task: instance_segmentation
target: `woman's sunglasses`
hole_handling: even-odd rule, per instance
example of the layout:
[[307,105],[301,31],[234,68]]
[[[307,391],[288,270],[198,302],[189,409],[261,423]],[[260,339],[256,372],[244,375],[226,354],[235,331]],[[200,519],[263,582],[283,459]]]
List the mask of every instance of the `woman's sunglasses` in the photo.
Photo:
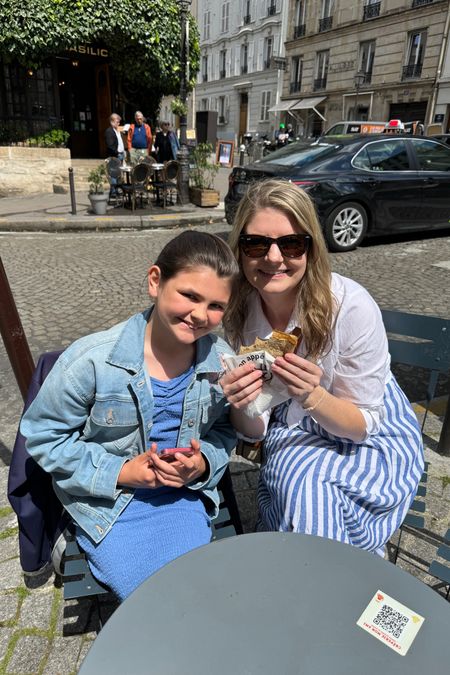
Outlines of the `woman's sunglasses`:
[[291,258],[300,258],[308,251],[312,238],[309,234],[296,234],[283,236],[278,238],[274,238],[257,235],[250,235],[242,234],[239,238],[239,247],[247,257],[254,258],[261,258],[267,254],[271,246],[275,243],[284,257]]

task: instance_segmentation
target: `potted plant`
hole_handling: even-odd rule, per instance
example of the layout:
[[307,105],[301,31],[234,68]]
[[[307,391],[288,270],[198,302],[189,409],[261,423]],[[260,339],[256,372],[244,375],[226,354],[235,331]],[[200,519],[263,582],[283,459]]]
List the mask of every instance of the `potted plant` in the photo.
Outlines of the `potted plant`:
[[108,192],[105,188],[107,183],[107,178],[106,167],[104,163],[102,163],[88,173],[89,191],[88,196],[91,203],[92,211],[97,215],[105,215],[108,199]]
[[219,165],[211,161],[211,155],[213,151],[213,146],[209,143],[199,143],[193,149],[190,155],[190,162],[194,165],[190,172],[190,187],[189,191],[190,201],[196,205],[204,207],[218,206],[220,197],[219,192],[214,187],[214,179],[219,169]]

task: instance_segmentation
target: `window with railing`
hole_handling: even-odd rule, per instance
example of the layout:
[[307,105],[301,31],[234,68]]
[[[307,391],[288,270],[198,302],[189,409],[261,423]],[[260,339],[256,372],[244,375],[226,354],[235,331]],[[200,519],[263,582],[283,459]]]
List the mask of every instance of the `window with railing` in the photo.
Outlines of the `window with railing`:
[[423,30],[421,31],[414,31],[409,34],[407,58],[406,62],[402,70],[402,80],[421,78],[425,50],[427,31]]
[[203,56],[202,59],[202,66],[201,70],[202,76],[202,81],[207,83],[208,79],[208,56]]
[[328,17],[326,17],[319,20],[319,32],[323,32],[332,29],[333,17],[331,16]]
[[204,40],[208,40],[210,37],[210,11],[205,11],[203,17],[203,36]]
[[295,4],[294,13],[294,39],[305,35],[306,13],[306,0],[296,0]]
[[358,71],[361,76],[361,80],[360,84],[367,84],[371,83],[375,51],[375,41],[373,40],[361,42],[359,48],[359,66]]
[[412,0],[412,6],[413,8],[425,5],[431,4],[434,1],[432,0]]
[[319,22],[319,32],[323,32],[332,28],[333,18],[334,4],[334,0],[322,0],[321,15]]
[[221,124],[225,124],[227,121],[226,116],[227,118],[226,111],[226,97],[224,96],[219,96],[218,101],[218,123]]
[[275,2],[269,1],[269,3],[267,7],[267,14],[268,16],[272,16],[276,14],[277,10],[277,7]]
[[251,21],[251,0],[247,0],[244,4],[244,14],[243,21],[244,25],[248,25]]
[[302,78],[303,60],[303,56],[296,56],[291,58],[291,67],[290,88],[290,93],[296,93],[300,92],[301,88]]
[[369,20],[378,17],[380,13],[381,2],[376,0],[370,0],[364,5],[363,12],[363,21]]
[[318,51],[316,57],[316,62],[315,77],[314,81],[313,86],[314,91],[325,89],[327,84],[327,80],[329,63],[329,50]]
[[230,4],[229,2],[225,2],[222,6],[222,16],[221,29],[222,33],[228,32],[229,28],[229,12]]
[[294,31],[293,36],[294,40],[304,36],[306,31],[306,26],[305,24],[302,24],[294,26]]
[[219,53],[219,75],[220,79],[222,79],[226,77],[226,50],[221,50]]

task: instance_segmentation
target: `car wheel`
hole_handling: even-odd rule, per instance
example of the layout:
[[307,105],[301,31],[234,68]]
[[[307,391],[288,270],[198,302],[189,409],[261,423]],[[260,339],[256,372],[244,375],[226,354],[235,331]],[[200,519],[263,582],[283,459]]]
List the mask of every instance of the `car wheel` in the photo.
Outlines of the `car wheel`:
[[333,251],[342,252],[348,251],[357,247],[365,237],[368,219],[366,210],[360,204],[352,202],[347,202],[336,207],[330,214],[327,219],[325,227],[325,236],[329,249]]

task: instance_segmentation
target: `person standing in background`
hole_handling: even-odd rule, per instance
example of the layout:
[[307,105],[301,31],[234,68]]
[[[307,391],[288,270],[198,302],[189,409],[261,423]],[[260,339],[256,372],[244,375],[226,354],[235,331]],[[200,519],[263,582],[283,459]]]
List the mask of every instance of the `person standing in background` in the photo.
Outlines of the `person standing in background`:
[[150,154],[152,150],[152,134],[150,126],[144,122],[144,117],[142,111],[136,111],[135,116],[135,124],[131,124],[128,131],[127,140],[127,147],[129,154],[131,164],[136,164],[142,156],[144,157]]
[[125,150],[122,137],[119,129],[121,118],[117,113],[112,113],[109,119],[110,125],[105,131],[105,139],[107,151],[107,157],[115,157],[122,161],[124,160]]
[[156,133],[155,141],[154,145],[158,161],[164,163],[164,162],[176,159],[178,151],[180,147],[178,139],[175,133],[170,128],[170,124],[167,122],[161,122],[161,130]]

